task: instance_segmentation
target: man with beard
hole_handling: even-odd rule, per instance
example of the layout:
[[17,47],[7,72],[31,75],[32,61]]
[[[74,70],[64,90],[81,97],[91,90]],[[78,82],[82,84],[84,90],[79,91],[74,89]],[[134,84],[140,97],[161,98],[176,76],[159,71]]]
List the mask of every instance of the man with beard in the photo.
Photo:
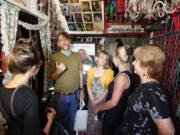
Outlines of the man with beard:
[[79,99],[80,98],[84,98],[83,83],[83,73],[82,71],[83,67],[80,56],[78,53],[73,52],[70,50],[71,38],[69,34],[65,32],[63,32],[59,34],[57,44],[60,49],[60,51],[53,54],[50,59],[50,76],[51,80],[55,80],[55,95],[58,95],[58,98],[56,98],[55,103],[55,108],[57,112],[57,118],[56,118],[68,131],[70,135],[73,135],[73,131],[75,115],[78,107]]

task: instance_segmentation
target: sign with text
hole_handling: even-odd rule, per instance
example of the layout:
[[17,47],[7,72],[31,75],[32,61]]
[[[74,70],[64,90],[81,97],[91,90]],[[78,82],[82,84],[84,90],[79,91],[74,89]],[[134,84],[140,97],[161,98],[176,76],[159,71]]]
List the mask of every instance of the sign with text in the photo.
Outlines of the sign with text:
[[86,54],[93,56],[95,56],[95,43],[75,43],[71,44],[71,50],[75,52],[76,52],[80,49],[84,49],[86,52]]

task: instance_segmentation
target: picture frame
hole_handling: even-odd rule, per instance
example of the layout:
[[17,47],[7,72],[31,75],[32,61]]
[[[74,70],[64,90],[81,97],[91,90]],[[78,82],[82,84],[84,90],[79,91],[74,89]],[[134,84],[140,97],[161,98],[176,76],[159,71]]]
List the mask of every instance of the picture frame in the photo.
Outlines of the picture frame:
[[59,0],[60,4],[63,4],[68,3],[68,0]]
[[84,1],[82,2],[81,3],[81,10],[84,12],[91,12],[91,5],[89,1]]
[[92,14],[90,13],[85,13],[83,14],[84,22],[92,22]]
[[74,23],[68,23],[68,27],[70,31],[77,31],[76,24]]
[[77,31],[84,31],[84,24],[82,23],[76,23]]
[[101,11],[102,10],[102,6],[101,3],[102,5],[101,1],[91,1],[92,9],[94,11]]
[[79,22],[83,22],[82,18],[82,14],[80,13],[74,13],[75,21],[79,23]]
[[93,31],[93,23],[85,23],[86,32],[87,31]]
[[79,0],[70,0],[70,3],[79,3]]

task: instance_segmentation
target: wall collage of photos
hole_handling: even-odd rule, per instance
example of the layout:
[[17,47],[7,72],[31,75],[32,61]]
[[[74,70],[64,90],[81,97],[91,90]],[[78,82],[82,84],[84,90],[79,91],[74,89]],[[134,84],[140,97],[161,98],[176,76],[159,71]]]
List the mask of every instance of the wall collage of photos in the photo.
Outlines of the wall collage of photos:
[[70,31],[103,31],[102,11],[102,2],[98,0],[59,0],[60,4],[61,11],[62,13],[65,17]]

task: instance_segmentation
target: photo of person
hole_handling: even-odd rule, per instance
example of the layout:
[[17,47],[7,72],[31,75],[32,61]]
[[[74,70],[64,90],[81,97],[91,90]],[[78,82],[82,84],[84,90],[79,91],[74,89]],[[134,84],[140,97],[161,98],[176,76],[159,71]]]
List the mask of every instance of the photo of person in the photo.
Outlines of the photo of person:
[[84,22],[92,22],[92,14],[91,13],[85,14],[84,12],[83,16],[84,18]]
[[75,12],[81,12],[81,8],[80,4],[69,4],[70,11]]
[[76,13],[74,14],[75,18],[75,21],[78,22],[82,22],[82,14],[80,13]]
[[62,15],[66,16],[70,14],[69,6],[66,4],[62,6],[60,6]]
[[81,4],[81,8],[83,12],[91,12],[90,6],[90,2],[88,1],[83,2]]
[[102,24],[102,14],[100,13],[94,13],[94,22],[101,22]]
[[102,31],[103,30],[102,19],[102,14],[100,13],[94,13],[94,23],[93,27],[94,25],[94,30],[97,31]]
[[94,1],[90,2],[92,3],[92,10],[95,11],[101,11],[101,1]]
[[44,14],[47,15],[48,15],[48,0],[38,0],[37,3],[37,7],[38,11],[39,11]]
[[67,22],[74,22],[74,18],[72,13],[71,15],[65,16]]
[[79,0],[70,0],[70,3],[79,3]]
[[76,27],[75,23],[68,23],[69,30],[72,31],[76,31],[77,30]]
[[60,3],[68,3],[68,0],[59,0]]
[[85,23],[86,31],[93,31],[93,23]]
[[84,24],[82,23],[76,23],[77,29],[77,31],[84,31]]

